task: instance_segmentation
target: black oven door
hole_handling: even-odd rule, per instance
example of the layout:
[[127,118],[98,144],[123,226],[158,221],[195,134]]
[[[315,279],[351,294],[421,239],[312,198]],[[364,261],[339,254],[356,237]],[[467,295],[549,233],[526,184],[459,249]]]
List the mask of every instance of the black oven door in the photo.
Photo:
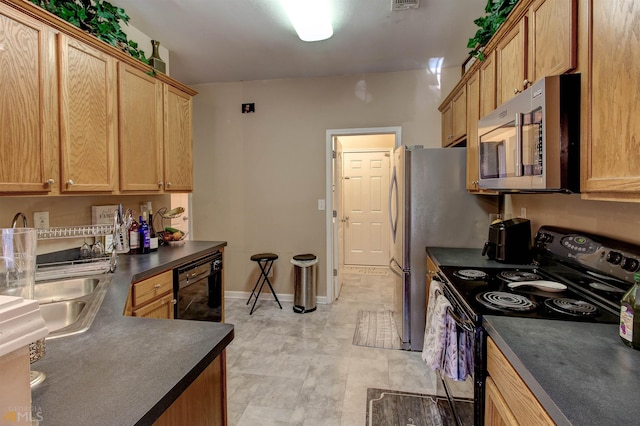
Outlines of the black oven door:
[[440,369],[440,376],[445,392],[454,412],[458,425],[482,425],[484,414],[484,392],[482,384],[484,378],[483,356],[484,329],[479,325],[474,323],[445,283],[441,283],[444,295],[451,305],[449,315],[456,323],[456,339],[460,351],[465,350],[466,354],[460,357],[459,363],[466,364],[460,367],[459,371],[466,371],[468,374],[464,380],[460,380],[460,374],[454,379],[451,374],[444,369]]

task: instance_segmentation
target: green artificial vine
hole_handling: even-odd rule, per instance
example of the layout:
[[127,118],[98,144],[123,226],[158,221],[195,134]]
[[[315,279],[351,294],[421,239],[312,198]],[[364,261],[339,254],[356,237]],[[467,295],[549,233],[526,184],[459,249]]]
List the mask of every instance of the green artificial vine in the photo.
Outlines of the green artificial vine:
[[470,38],[466,47],[474,49],[468,53],[483,62],[485,58],[483,54],[482,49],[488,42],[498,29],[505,21],[507,17],[518,1],[519,0],[488,0],[485,9],[487,16],[481,17],[473,21],[479,28],[474,37]]
[[120,25],[120,20],[128,25],[129,18],[124,9],[114,6],[106,1],[100,0],[30,0],[31,2],[109,44],[121,50],[144,63],[149,63],[143,51],[139,49],[136,42],[128,40]]

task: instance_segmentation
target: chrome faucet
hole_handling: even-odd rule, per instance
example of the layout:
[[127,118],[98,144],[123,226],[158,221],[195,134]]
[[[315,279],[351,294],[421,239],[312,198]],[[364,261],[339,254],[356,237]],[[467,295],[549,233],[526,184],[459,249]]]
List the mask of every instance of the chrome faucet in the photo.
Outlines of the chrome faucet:
[[21,215],[22,219],[23,227],[28,227],[27,220],[26,216],[22,212],[18,212],[13,218],[12,224],[12,228],[15,228],[17,224],[18,219]]

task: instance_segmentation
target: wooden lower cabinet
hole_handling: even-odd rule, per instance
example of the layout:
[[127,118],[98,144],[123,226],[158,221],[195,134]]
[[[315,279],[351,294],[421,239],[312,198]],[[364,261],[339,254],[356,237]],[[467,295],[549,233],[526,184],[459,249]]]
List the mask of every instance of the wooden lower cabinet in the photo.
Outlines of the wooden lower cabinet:
[[226,351],[223,351],[178,398],[158,419],[153,425],[158,426],[180,426],[184,425],[197,426],[222,426],[227,424],[226,393]]
[[487,370],[485,402],[485,425],[490,426],[527,424],[528,425],[554,425],[554,422],[542,406],[492,339],[487,337]]
[[169,270],[147,279],[132,284],[125,310],[125,315],[150,318],[170,319],[174,319],[174,306],[176,302],[173,293],[173,271]]

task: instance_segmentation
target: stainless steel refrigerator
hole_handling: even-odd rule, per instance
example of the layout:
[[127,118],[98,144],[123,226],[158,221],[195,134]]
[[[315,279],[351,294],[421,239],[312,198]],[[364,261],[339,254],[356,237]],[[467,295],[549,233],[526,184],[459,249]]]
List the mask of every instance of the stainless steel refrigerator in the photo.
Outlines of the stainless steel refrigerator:
[[390,220],[392,243],[390,267],[394,277],[394,317],[403,348],[420,352],[423,346],[426,314],[426,247],[448,247],[481,248],[488,237],[489,213],[497,213],[497,196],[485,196],[469,194],[466,189],[466,148],[437,148],[407,147],[403,146],[395,149],[389,197]]

